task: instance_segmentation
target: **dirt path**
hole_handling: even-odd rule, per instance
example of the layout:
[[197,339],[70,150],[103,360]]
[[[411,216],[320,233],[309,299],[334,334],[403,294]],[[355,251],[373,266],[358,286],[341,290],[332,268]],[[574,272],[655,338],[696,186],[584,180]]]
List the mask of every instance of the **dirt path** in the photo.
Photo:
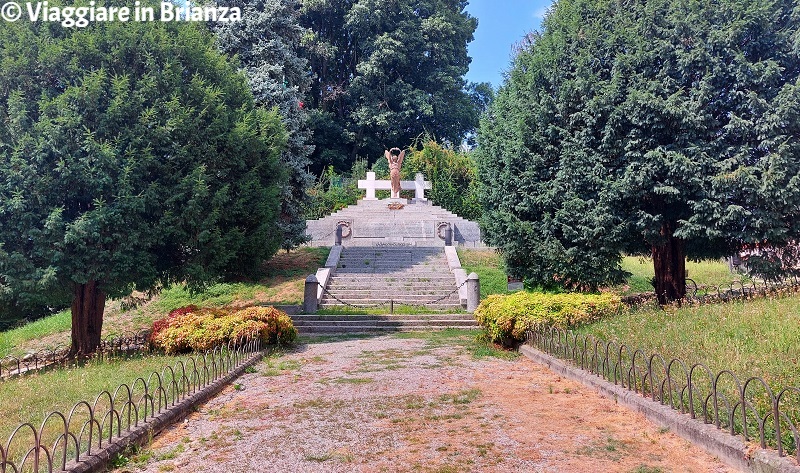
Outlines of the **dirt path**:
[[379,472],[383,471],[460,472],[719,472],[734,471],[698,448],[578,384],[562,378],[523,357],[508,361],[492,357],[474,358],[468,336],[444,338],[410,339],[387,336],[375,338],[310,344],[264,362],[186,420],[156,438],[151,447],[119,471],[256,472]]

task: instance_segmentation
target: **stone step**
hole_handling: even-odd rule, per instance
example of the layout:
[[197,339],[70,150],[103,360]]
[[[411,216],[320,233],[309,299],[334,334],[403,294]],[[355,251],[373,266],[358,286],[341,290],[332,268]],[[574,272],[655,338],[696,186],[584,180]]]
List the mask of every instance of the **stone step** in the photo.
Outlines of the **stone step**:
[[[366,300],[387,301],[391,300],[396,301],[400,300],[407,301],[414,301],[420,303],[431,301],[442,298],[441,300],[459,300],[457,291],[436,291],[432,293],[414,292],[390,292],[378,290],[373,291],[364,289],[354,290],[343,290],[339,291],[328,289],[323,298],[337,298],[341,300]],[[455,294],[453,298],[448,297],[452,294]]]
[[391,289],[381,285],[368,285],[366,284],[357,286],[351,285],[329,285],[326,289],[329,293],[337,294],[354,293],[355,296],[372,293],[381,293],[376,295],[380,297],[384,297],[388,298],[394,295],[405,294],[433,294],[444,295],[452,292],[456,289],[455,285],[429,285],[425,283],[413,285],[401,285],[403,286],[393,285]]
[[[337,279],[345,277],[366,278],[372,275],[377,278],[379,277],[388,280],[394,278],[399,282],[403,280],[411,280],[419,282],[425,282],[431,280],[437,279],[437,275],[424,272],[418,272],[386,271],[361,271],[357,270],[347,271],[339,271],[338,269],[332,278],[337,278]],[[455,280],[452,276],[449,278]]]
[[435,264],[440,264],[447,261],[445,259],[440,257],[434,258],[416,259],[408,258],[387,258],[380,256],[365,254],[364,255],[354,256],[349,256],[340,258],[340,264],[364,264],[390,266],[396,265],[409,266],[429,266]]
[[472,326],[477,324],[474,320],[377,320],[372,321],[358,320],[347,320],[341,317],[339,320],[331,321],[305,322],[295,322],[294,326],[300,330],[304,327],[362,327],[368,325],[378,327],[397,327],[420,326],[436,327],[445,326]]
[[[356,310],[371,309],[379,309],[386,312],[391,312],[391,307],[388,300],[358,299],[341,299],[342,303],[335,299],[331,299],[323,298],[319,305],[319,309],[340,308],[344,307]],[[428,310],[459,310],[464,308],[459,301],[449,300],[444,300],[436,303],[426,302],[423,304],[413,301],[395,300],[394,306],[422,307]]]
[[[419,252],[415,252],[399,253],[401,252],[387,253],[375,252],[367,250],[359,251],[348,251],[339,258],[345,261],[366,259],[385,262],[397,261],[406,263],[410,262],[415,263],[423,263],[433,261],[437,261],[443,259],[440,253],[442,250],[438,248],[422,248],[421,251],[430,252],[426,254]],[[358,250],[359,247],[352,247],[347,250]],[[438,250],[435,254],[432,250]]]
[[360,282],[379,281],[389,283],[398,283],[403,281],[416,283],[421,282],[454,281],[454,276],[451,274],[444,274],[440,273],[418,276],[401,277],[405,273],[388,274],[390,273],[377,273],[373,274],[365,273],[354,273],[340,272],[338,269],[331,277],[330,281]]
[[454,282],[452,278],[446,281],[421,281],[417,282],[406,280],[385,283],[381,281],[362,281],[357,284],[350,282],[343,282],[339,280],[335,280],[330,282],[327,287],[328,289],[347,290],[356,290],[385,291],[390,293],[394,291],[410,291],[414,292],[429,291],[451,291],[455,289]]
[[351,321],[424,321],[432,320],[434,321],[449,320],[475,322],[475,318],[472,314],[462,313],[453,313],[451,314],[422,314],[404,315],[400,314],[396,315],[341,315],[310,315],[306,314],[290,315],[290,317],[294,323],[313,322],[324,322],[344,320]]
[[[336,299],[330,298],[324,296],[319,304],[320,308],[340,306],[351,306],[355,309],[363,309],[378,308],[383,309],[389,312],[390,301],[386,299],[365,299],[343,298]],[[451,309],[462,308],[461,302],[456,299],[447,299],[434,303],[425,303],[424,307],[432,309]],[[419,301],[409,300],[405,300],[398,298],[391,301],[395,306],[405,305],[417,307],[421,307]]]
[[479,326],[429,326],[427,325],[413,326],[393,327],[365,325],[367,326],[343,327],[305,327],[297,331],[302,335],[367,335],[375,333],[398,332],[418,332],[434,330],[459,329],[479,329]]

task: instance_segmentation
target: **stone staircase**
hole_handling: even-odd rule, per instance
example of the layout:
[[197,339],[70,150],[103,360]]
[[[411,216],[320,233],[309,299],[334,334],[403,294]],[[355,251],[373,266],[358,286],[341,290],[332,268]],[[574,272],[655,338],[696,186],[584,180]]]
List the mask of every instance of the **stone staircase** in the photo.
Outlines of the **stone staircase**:
[[434,310],[457,311],[462,310],[462,302],[459,297],[455,277],[450,270],[442,247],[376,247],[354,246],[343,247],[338,263],[329,280],[319,305],[320,309],[352,305],[358,307],[380,307],[390,313],[390,304],[394,306],[402,305],[421,306]]
[[471,314],[431,314],[427,315],[382,315],[378,316],[360,315],[343,316],[329,315],[292,315],[291,317],[295,326],[302,335],[349,334],[360,334],[405,331],[418,331],[439,330],[451,328],[464,329],[476,329],[480,327]]
[[[405,199],[386,199],[382,200],[361,200],[355,205],[349,206],[321,219],[307,221],[307,233],[311,239],[309,246],[330,246],[334,244],[337,225],[343,224],[343,246],[399,245],[414,246],[444,246],[443,226],[449,226],[453,231],[453,240],[455,245],[469,247],[483,247],[478,224],[463,218],[439,206],[434,205],[427,201],[417,202],[409,202]],[[401,204],[400,208],[390,209],[389,204]]]

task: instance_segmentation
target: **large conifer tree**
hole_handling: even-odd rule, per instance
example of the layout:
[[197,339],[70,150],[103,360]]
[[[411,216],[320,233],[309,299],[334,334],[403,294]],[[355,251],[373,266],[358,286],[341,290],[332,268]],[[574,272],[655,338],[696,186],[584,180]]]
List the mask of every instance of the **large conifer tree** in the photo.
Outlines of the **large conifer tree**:
[[206,28],[188,23],[135,22],[97,23],[82,29],[64,29],[59,24],[19,22],[4,24],[0,31],[0,200],[0,287],[20,298],[32,294],[67,295],[72,302],[72,352],[82,354],[92,353],[100,343],[106,296],[117,296],[162,284],[184,281],[200,284],[223,276],[245,273],[278,250],[280,242],[273,229],[277,217],[282,173],[277,160],[286,140],[278,115],[255,108],[246,78],[218,52]]
[[288,173],[288,179],[281,193],[281,216],[278,227],[283,237],[282,246],[286,249],[293,248],[306,241],[303,209],[306,203],[306,192],[314,177],[307,171],[311,162],[309,157],[313,150],[307,110],[305,103],[312,77],[307,60],[298,54],[305,31],[299,24],[300,1],[292,0],[233,0],[225,3],[242,9],[242,22],[216,23],[214,27],[220,49],[228,54],[237,56],[249,79],[257,104],[266,108],[278,107],[288,134],[288,144],[281,156],[281,160]]
[[662,303],[685,295],[685,257],[725,256],[745,244],[781,246],[800,238],[800,149],[797,143],[799,98],[798,19],[792,2],[776,0],[657,0],[653,1],[559,0],[527,47],[520,52],[480,131],[480,165],[487,240],[503,249],[512,271],[537,283],[589,287],[620,281],[624,276],[619,266],[621,252],[653,255],[656,292]]

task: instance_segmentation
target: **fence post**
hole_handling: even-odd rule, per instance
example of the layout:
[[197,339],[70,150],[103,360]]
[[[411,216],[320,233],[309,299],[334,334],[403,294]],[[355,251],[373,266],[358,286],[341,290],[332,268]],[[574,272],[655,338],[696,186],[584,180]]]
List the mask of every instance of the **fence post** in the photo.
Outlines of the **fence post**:
[[305,314],[316,314],[318,307],[318,301],[317,296],[319,283],[316,275],[311,274],[306,278],[304,292],[304,300],[303,309]]
[[480,301],[480,284],[478,275],[474,272],[471,272],[467,278],[466,284],[467,294],[467,306],[466,310],[470,313],[474,312],[478,305]]

